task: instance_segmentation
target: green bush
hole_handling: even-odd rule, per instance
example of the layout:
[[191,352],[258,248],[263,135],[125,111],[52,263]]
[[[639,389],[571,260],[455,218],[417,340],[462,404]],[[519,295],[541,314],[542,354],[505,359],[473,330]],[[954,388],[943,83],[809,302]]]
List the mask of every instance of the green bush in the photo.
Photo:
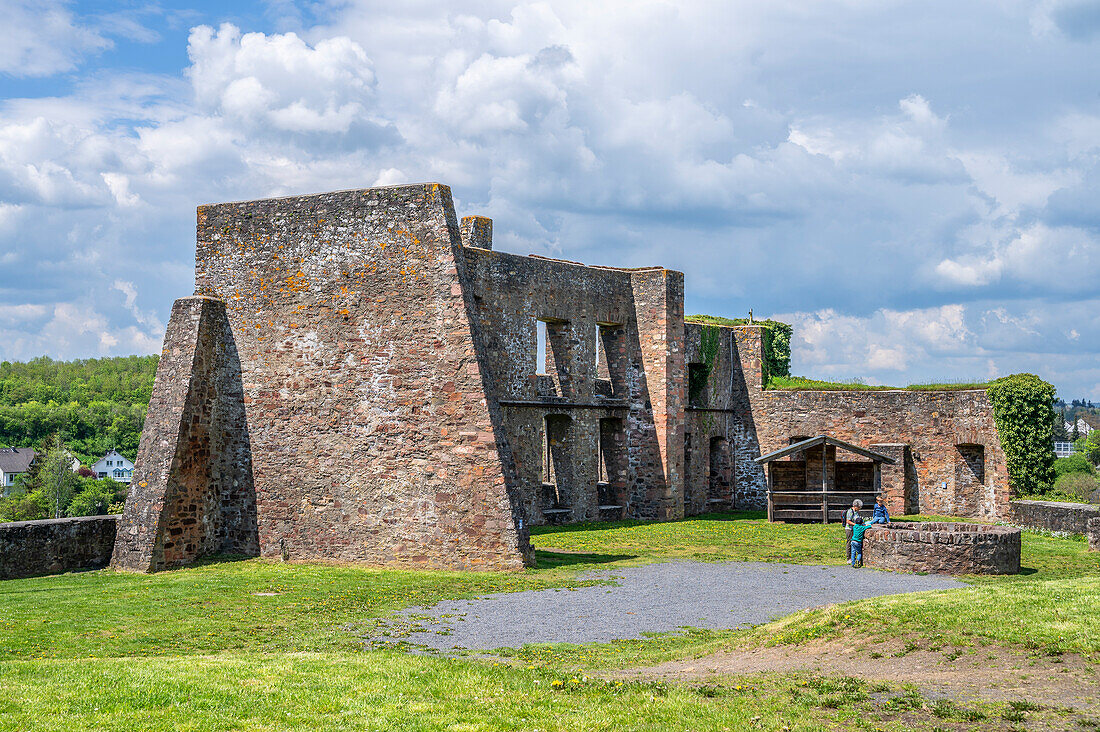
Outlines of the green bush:
[[1055,480],[1054,491],[1061,494],[1074,501],[1085,503],[1094,502],[1100,502],[1100,482],[1094,475],[1083,472],[1074,472],[1061,475]]
[[1078,473],[1094,474],[1095,470],[1092,464],[1084,454],[1078,453],[1068,457],[1058,458],[1054,461],[1054,469],[1056,477],[1060,477],[1067,474]]
[[67,515],[72,517],[79,516],[105,515],[110,513],[110,508],[117,500],[121,484],[109,478],[105,479],[85,479],[81,481],[80,491],[68,505]]
[[1053,416],[1054,387],[1033,374],[1017,374],[993,380],[987,391],[993,408],[996,425],[1008,467],[1010,486],[1016,495],[1044,493],[1051,489],[1054,483]]

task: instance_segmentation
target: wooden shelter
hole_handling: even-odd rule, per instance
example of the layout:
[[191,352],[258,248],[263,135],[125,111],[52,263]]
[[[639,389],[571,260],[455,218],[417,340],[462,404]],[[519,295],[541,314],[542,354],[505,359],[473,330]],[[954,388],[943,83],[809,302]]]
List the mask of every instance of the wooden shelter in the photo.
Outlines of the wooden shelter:
[[[767,464],[768,484],[768,521],[819,521],[823,523],[842,520],[846,510],[856,498],[861,499],[866,506],[871,506],[881,491],[881,463],[895,464],[894,458],[824,435],[819,435],[796,443],[755,459],[756,464]],[[837,461],[837,448],[859,456],[864,460]]]

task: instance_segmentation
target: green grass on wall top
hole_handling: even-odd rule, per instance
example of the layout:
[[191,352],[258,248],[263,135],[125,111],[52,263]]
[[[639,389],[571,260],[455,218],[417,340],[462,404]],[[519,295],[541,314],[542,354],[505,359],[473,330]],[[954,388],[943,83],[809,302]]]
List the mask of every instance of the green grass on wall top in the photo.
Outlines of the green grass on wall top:
[[798,376],[773,376],[769,382],[766,388],[782,390],[833,391],[875,391],[888,390],[933,391],[982,390],[988,389],[990,383],[968,381],[913,384],[906,386],[870,385],[858,380],[846,381],[827,381]]

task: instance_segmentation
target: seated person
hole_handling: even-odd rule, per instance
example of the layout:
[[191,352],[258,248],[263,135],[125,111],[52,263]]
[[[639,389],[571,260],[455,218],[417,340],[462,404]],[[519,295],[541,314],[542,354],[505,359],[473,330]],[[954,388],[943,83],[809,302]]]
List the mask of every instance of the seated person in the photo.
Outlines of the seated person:
[[876,503],[870,523],[873,524],[879,523],[886,524],[890,523],[890,518],[883,495],[878,495]]

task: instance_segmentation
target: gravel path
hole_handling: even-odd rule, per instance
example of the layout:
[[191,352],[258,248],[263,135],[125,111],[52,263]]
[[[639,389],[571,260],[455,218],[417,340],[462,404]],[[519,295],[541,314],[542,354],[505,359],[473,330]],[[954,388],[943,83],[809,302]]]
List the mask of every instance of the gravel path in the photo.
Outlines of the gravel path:
[[683,626],[720,629],[759,624],[801,609],[875,596],[967,586],[949,577],[901,574],[863,569],[766,563],[713,563],[679,561],[584,573],[581,578],[613,578],[617,586],[597,586],[495,594],[471,600],[445,601],[431,607],[412,607],[401,614],[424,628],[404,638],[394,638],[441,650],[519,647],[527,643],[567,642],[576,644],[638,638],[645,632],[673,631]]

